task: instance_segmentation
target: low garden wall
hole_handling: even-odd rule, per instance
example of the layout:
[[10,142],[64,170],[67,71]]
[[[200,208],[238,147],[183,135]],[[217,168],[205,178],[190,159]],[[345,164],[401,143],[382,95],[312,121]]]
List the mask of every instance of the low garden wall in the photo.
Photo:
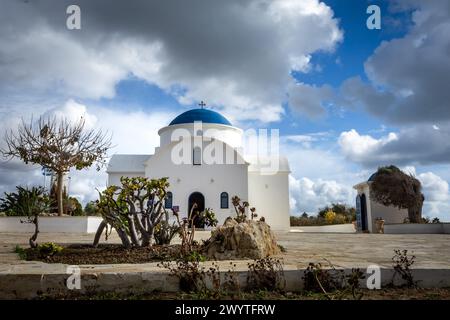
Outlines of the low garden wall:
[[[65,233],[95,233],[102,220],[102,217],[87,216],[82,217],[39,217],[39,228],[40,232],[51,232],[56,233],[60,232]],[[32,233],[34,230],[34,224],[30,223],[21,223],[21,221],[27,221],[27,217],[0,217],[0,232],[6,233],[4,232]]]
[[355,233],[356,231],[353,225],[354,224],[336,224],[336,225],[314,226],[294,226],[296,227],[291,226],[290,228],[290,232],[311,233]]
[[[81,275],[80,281],[81,289],[69,290],[66,285],[71,275],[67,265],[61,264],[20,265],[15,267],[12,271],[2,272],[0,267],[0,299],[34,299],[40,297],[51,298],[63,294],[77,293],[81,294],[94,293],[103,294],[107,293],[124,294],[129,295],[156,292],[181,292],[179,279],[164,269],[156,267],[154,263],[149,264],[138,264],[131,266],[116,265],[80,266]],[[412,269],[412,275],[420,288],[446,288],[450,286],[450,269]],[[286,292],[298,292],[304,289],[304,279],[305,269],[290,265],[284,267],[283,276]],[[390,286],[394,273],[393,268],[380,268],[381,287]],[[247,283],[248,268],[239,268],[233,272],[242,289]],[[405,283],[401,278],[396,277],[394,283],[397,287]],[[360,279],[360,288],[366,288],[367,284],[366,279]],[[221,278],[225,278],[228,272],[220,270]],[[341,269],[346,274],[350,274],[352,269]],[[228,261],[221,264],[229,265]],[[211,283],[207,286],[211,289]]]
[[404,223],[399,224],[388,224],[384,225],[384,233],[387,234],[450,234],[450,223],[434,223],[422,224]]

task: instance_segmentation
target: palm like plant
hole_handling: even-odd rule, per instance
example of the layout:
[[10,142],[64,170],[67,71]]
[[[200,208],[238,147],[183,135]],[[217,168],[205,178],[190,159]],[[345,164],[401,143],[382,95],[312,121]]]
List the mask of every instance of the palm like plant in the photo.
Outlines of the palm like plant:
[[16,186],[17,192],[11,193],[5,193],[5,197],[0,200],[0,210],[5,211],[8,215],[23,216],[28,219],[20,222],[34,223],[35,227],[35,231],[33,235],[29,240],[30,246],[34,248],[38,246],[36,241],[39,231],[39,222],[38,217],[50,208],[50,199],[46,194],[43,187],[33,187],[30,189],[26,187]]

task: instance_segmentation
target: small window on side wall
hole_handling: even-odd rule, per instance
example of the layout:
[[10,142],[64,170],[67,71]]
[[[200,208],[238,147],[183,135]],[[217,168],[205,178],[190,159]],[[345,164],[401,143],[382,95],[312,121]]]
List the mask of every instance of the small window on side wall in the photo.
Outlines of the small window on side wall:
[[229,207],[229,197],[227,192],[222,192],[220,196],[220,200],[221,206],[220,204],[221,209],[228,209]]
[[193,165],[201,165],[202,158],[202,154],[201,149],[200,147],[195,147],[193,150]]
[[165,199],[165,205],[164,205],[166,209],[171,209],[173,205],[173,196],[172,192],[168,192]]

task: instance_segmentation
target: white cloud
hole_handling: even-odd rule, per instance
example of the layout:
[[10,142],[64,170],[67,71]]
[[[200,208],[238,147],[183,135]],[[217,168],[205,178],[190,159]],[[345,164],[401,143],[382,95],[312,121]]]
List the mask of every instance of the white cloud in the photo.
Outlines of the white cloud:
[[376,153],[379,157],[383,156],[380,151],[383,147],[393,141],[398,140],[398,136],[394,133],[390,133],[386,136],[379,139],[376,139],[369,135],[360,135],[356,130],[352,129],[352,130],[345,132],[341,132],[338,142],[344,155],[349,158],[356,162],[364,161],[366,158],[371,157]]
[[50,117],[50,118],[54,117],[57,119],[65,119],[73,123],[75,123],[83,119],[85,124],[85,129],[94,129],[98,122],[98,118],[94,115],[87,112],[86,106],[76,102],[72,99],[69,99],[61,108],[55,108],[51,109],[44,114],[43,117]]
[[[47,115],[66,118],[71,121],[76,121],[82,116],[86,121],[86,128],[100,129],[112,133],[112,148],[109,153],[152,154],[155,147],[159,145],[159,139],[158,130],[175,116],[170,113],[148,113],[141,111],[126,112],[98,107],[88,107],[73,100],[69,100],[60,107],[54,108],[47,111]],[[42,185],[44,180],[39,166],[24,165],[20,160],[15,159],[9,162],[0,162],[0,194],[6,191],[10,192],[18,185]],[[78,171],[73,168],[70,173],[70,181],[69,192],[81,201],[86,202],[97,198],[96,188],[105,188],[107,180],[105,169],[98,171],[93,168]],[[3,123],[15,122],[13,117],[3,119]]]
[[448,121],[450,117],[449,107],[450,93],[448,86],[450,79],[450,62],[448,48],[450,44],[450,3],[446,0],[424,1],[393,1],[397,4],[391,7],[403,12],[412,10],[412,25],[404,37],[382,42],[365,63],[365,71],[370,83],[363,83],[361,79],[356,78],[350,79],[342,87],[343,95],[349,105],[361,105],[371,113],[388,121],[402,124],[407,123],[433,123],[437,121]]
[[196,1],[177,4],[176,10],[168,3],[163,2],[135,1],[133,6],[120,2],[82,0],[77,3],[82,9],[82,29],[76,32],[67,31],[61,19],[61,12],[65,12],[65,2],[44,1],[36,2],[6,2],[0,13],[0,42],[7,44],[0,47],[0,91],[9,94],[16,92],[59,95],[68,98],[89,98],[114,97],[117,82],[133,75],[159,87],[177,98],[182,103],[187,104],[205,99],[208,104],[220,109],[232,119],[255,119],[266,122],[279,120],[283,112],[282,104],[289,84],[292,80],[289,72],[293,69],[308,71],[310,55],[319,50],[331,52],[343,36],[331,9],[317,0],[291,1]]
[[426,172],[418,175],[417,178],[422,182],[423,191],[427,201],[434,202],[446,202],[450,199],[448,182],[444,180],[440,177],[432,172]]
[[438,131],[431,125],[417,125],[401,129],[398,133],[393,133],[377,138],[370,135],[362,135],[355,130],[346,131],[341,133],[339,140],[339,145],[343,154],[350,160],[368,167],[393,164],[401,166],[419,164],[425,165],[443,163],[448,164],[450,160],[450,124],[444,122]]
[[316,214],[319,208],[321,208],[332,203],[344,203],[354,205],[354,198],[356,194],[352,187],[348,185],[341,184],[333,180],[324,180],[320,179],[312,180],[305,177],[297,179],[291,175],[289,178],[291,214],[301,214],[303,211],[311,214]]
[[297,135],[289,135],[282,137],[286,142],[287,143],[292,143],[301,145],[304,148],[310,148],[312,147],[312,143],[320,141],[324,137],[318,134],[299,134]]
[[317,213],[318,209],[335,202],[344,203],[354,205],[356,193],[352,186],[368,177],[369,172],[353,168],[351,163],[349,163],[337,152],[333,146],[337,138],[330,132],[318,132],[305,135],[284,136],[281,140],[280,147],[281,153],[286,155],[289,160],[292,172],[289,179],[290,193],[290,205],[292,214],[300,214],[305,211],[312,214]]
[[334,93],[332,87],[328,85],[318,86],[310,85],[302,83],[291,83],[288,88],[289,101],[289,107],[294,111],[309,117],[315,119],[325,116],[328,111],[327,107],[329,106],[331,100],[334,99]]
[[438,217],[442,221],[450,221],[450,198],[449,187],[448,182],[443,179],[439,176],[432,172],[425,172],[418,175],[417,178],[421,181],[424,195],[425,199],[423,210],[423,215],[431,218]]

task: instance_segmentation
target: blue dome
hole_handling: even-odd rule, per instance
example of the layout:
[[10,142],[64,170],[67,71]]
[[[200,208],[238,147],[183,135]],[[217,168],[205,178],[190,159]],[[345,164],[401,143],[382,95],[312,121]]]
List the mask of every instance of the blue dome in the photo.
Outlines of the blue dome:
[[214,111],[206,109],[192,109],[181,114],[176,117],[169,125],[185,124],[189,123],[193,123],[196,121],[200,121],[204,123],[211,123],[227,125],[231,126],[232,125],[225,117],[218,113]]

